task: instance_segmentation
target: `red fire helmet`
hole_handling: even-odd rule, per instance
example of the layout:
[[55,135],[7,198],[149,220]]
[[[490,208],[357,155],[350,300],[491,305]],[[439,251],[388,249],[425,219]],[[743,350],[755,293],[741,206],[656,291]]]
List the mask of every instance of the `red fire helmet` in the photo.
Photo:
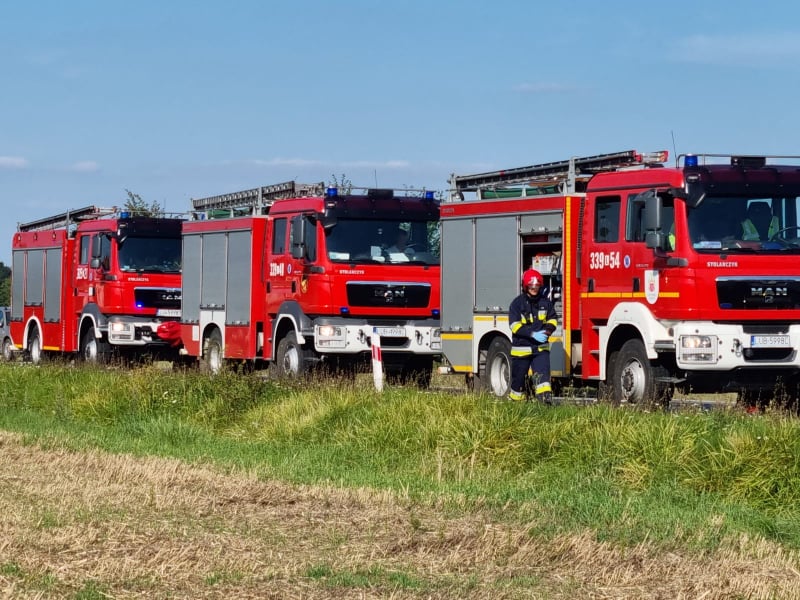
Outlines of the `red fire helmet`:
[[533,284],[537,284],[540,288],[543,284],[543,278],[541,274],[537,271],[533,269],[529,269],[524,272],[522,279],[522,285],[524,289]]

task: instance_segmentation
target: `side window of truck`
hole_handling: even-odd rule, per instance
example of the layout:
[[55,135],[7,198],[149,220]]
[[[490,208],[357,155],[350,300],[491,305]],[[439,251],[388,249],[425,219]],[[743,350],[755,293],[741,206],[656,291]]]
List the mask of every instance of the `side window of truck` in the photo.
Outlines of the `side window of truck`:
[[89,254],[91,237],[88,235],[83,235],[80,239],[80,246],[79,265],[85,265],[90,262],[90,258]]
[[94,236],[94,248],[93,252],[95,257],[99,258],[101,268],[105,270],[110,269],[111,241],[106,234],[98,234]]
[[273,228],[272,251],[272,255],[280,255],[285,254],[286,248],[287,218],[280,218],[273,221]]
[[618,196],[608,196],[606,197],[597,197],[595,205],[595,213],[594,238],[596,242],[605,243],[615,243],[619,240],[620,220],[620,210],[621,198]]

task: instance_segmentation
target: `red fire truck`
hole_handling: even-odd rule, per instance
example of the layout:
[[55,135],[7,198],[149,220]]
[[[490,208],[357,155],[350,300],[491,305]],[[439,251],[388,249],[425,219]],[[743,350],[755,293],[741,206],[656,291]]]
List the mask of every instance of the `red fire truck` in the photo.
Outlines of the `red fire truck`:
[[648,154],[626,151],[474,175],[452,176],[450,198],[441,207],[442,239],[442,349],[451,369],[499,396],[505,396],[509,386],[510,336],[507,313],[511,300],[520,293],[520,276],[525,269],[536,268],[546,277],[561,325],[551,337],[551,371],[556,383],[602,383],[620,403],[668,398],[677,385],[692,391],[736,391],[746,396],[756,393],[772,394],[778,381],[786,398],[797,400],[800,378],[800,157],[680,155],[673,166],[666,166],[667,152]]
[[181,219],[134,216],[127,212],[90,206],[20,225],[13,238],[12,251],[12,287],[11,336],[19,349],[24,350],[31,361],[38,363],[44,351],[67,353],[79,352],[82,358],[91,362],[104,362],[115,352],[123,350],[154,351],[167,348],[175,335],[180,314]]
[[[372,335],[379,335],[387,377],[429,384],[434,358],[442,352],[439,334],[439,203],[432,192],[324,188],[324,184],[285,183],[192,201],[197,218],[183,224],[183,307],[181,330],[184,354],[202,359],[209,370],[218,371],[226,359],[273,364],[279,375],[299,375],[320,361],[348,369],[370,358]],[[397,237],[405,237],[406,248],[394,247]]]

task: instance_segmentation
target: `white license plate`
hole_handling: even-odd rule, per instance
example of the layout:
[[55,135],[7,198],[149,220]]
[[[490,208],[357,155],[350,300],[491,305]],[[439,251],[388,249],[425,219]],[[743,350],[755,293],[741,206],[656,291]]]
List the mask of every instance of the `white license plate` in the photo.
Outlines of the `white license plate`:
[[404,328],[390,327],[376,327],[375,332],[382,337],[406,337],[406,333]]
[[156,315],[166,317],[181,317],[181,309],[157,309]]
[[751,347],[786,347],[790,346],[790,339],[788,335],[751,335]]

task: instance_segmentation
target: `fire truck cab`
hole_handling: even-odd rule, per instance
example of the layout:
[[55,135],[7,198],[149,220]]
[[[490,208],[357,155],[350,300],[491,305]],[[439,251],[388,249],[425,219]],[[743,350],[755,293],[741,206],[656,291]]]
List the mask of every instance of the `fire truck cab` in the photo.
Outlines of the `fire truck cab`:
[[537,268],[545,277],[559,316],[559,328],[551,337],[551,371],[555,383],[604,384],[616,402],[669,398],[676,386],[698,391],[736,391],[745,396],[774,391],[777,381],[785,397],[796,400],[800,381],[800,280],[797,268],[800,250],[800,157],[680,155],[673,166],[666,166],[667,152],[648,154],[626,151],[474,175],[452,176],[450,200],[442,206],[442,348],[450,367],[500,397],[508,391],[510,340],[507,312],[511,300],[520,293],[520,276],[526,268]]

